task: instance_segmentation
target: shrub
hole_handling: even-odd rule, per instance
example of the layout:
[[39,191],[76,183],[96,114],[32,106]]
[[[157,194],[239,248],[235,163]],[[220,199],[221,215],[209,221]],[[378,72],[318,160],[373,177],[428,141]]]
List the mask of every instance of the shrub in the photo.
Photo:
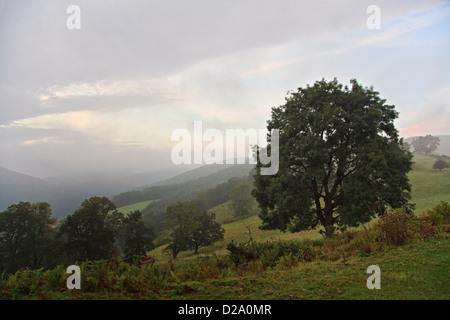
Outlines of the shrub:
[[376,240],[376,231],[369,229],[365,229],[355,234],[357,235],[353,234],[351,239],[349,243],[350,248],[354,248],[361,254],[366,255],[372,252],[374,248],[374,243]]
[[419,235],[422,240],[431,237],[435,236],[437,233],[437,231],[433,223],[432,219],[429,219],[431,218],[425,216],[418,219],[419,223],[418,227],[418,231],[417,229]]
[[450,206],[447,202],[443,201],[442,201],[432,209],[427,210],[425,216],[430,218],[428,219],[430,219],[433,226],[450,222]]
[[406,213],[404,209],[398,209],[391,212],[387,212],[382,215],[376,226],[380,233],[381,241],[387,245],[400,245],[405,243],[411,236],[408,231],[409,227],[409,223],[412,217],[411,214]]
[[317,257],[317,252],[312,242],[308,241],[276,241],[278,242],[255,243],[253,247],[245,244],[243,245],[232,242],[226,247],[230,252],[230,258],[236,266],[247,264],[252,261],[259,260],[262,268],[275,267],[282,259],[285,266],[292,266],[297,264],[300,262],[308,262],[313,260]]

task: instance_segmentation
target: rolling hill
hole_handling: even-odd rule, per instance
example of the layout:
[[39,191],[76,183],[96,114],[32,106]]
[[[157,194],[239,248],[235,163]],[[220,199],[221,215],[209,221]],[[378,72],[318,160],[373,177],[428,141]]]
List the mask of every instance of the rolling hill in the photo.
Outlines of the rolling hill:
[[[82,201],[93,196],[105,196],[113,199],[117,195],[132,191],[138,193],[151,187],[180,185],[184,190],[195,191],[211,187],[226,181],[231,177],[247,175],[254,165],[228,165],[216,164],[203,166],[188,171],[184,168],[170,171],[148,172],[129,175],[123,174],[113,178],[105,178],[87,181],[76,181],[68,179],[60,179],[56,178],[46,179],[39,178],[0,167],[0,211],[4,211],[11,205],[20,201],[29,202],[45,201],[51,204],[54,218],[62,218],[74,212],[80,205]],[[141,201],[132,201],[127,203],[118,202],[120,206]],[[142,201],[146,201],[154,199],[144,199]]]
[[164,181],[158,182],[148,186],[135,189],[115,195],[112,199],[115,204],[120,207],[133,204],[133,203],[165,198],[192,199],[200,192],[226,182],[231,178],[236,177],[248,176],[254,165],[250,164],[237,164],[229,165],[215,164],[213,165],[206,165]]

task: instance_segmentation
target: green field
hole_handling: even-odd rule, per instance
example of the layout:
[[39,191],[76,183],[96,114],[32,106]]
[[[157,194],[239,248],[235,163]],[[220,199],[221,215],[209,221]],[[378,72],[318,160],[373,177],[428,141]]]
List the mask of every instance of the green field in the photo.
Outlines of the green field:
[[413,169],[410,173],[410,179],[412,186],[412,202],[416,204],[415,215],[421,215],[426,210],[432,207],[441,201],[445,201],[450,202],[450,169],[444,169],[440,171],[431,168],[436,160],[436,157],[420,155],[415,155]]
[[148,205],[149,204],[155,200],[151,200],[149,201],[145,201],[121,207],[117,209],[120,212],[124,214],[128,214],[129,213],[137,210],[141,211],[145,209]]

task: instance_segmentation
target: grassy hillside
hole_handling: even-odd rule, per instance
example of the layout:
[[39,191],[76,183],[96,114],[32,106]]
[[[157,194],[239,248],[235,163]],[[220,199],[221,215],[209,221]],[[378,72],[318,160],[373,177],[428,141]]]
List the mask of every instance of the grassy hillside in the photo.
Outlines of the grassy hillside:
[[[142,189],[137,189],[121,193],[116,195],[112,198],[115,203],[120,206],[129,205],[138,202],[146,201],[154,199],[161,199],[171,200],[175,198],[182,199],[194,199],[200,193],[228,181],[230,178],[248,176],[254,165],[248,164],[235,164],[233,165],[219,165],[203,166],[199,168],[175,177],[164,182],[158,183]],[[193,179],[185,181],[189,177]]]
[[[247,227],[249,227],[254,241],[260,242],[286,240],[320,239],[322,237],[317,230],[308,231],[296,233],[285,233],[275,230],[260,230],[261,220],[257,215],[257,209],[255,207],[252,215],[241,218],[236,218],[230,208],[228,201],[207,211],[216,213],[216,220],[221,223],[225,231],[224,240],[207,247],[201,247],[199,250],[199,256],[213,253],[221,255],[227,254],[226,246],[232,241],[236,243],[244,243],[249,241],[250,237]],[[445,201],[450,202],[450,169],[445,169],[441,171],[432,169],[432,166],[436,158],[431,156],[415,155],[413,169],[410,173],[410,178],[412,186],[412,202],[416,204],[415,215],[421,215],[428,209],[432,208],[441,201]],[[192,251],[187,251],[179,254],[177,260],[181,263],[198,258]],[[162,245],[151,252],[157,259],[162,260],[167,259],[167,256],[163,254],[163,250],[166,245]]]
[[124,214],[128,214],[129,213],[137,210],[142,211],[152,202],[156,200],[151,200],[149,201],[145,201],[136,203],[118,208],[117,210],[122,213]]
[[446,201],[450,202],[450,169],[444,169],[440,171],[431,168],[436,160],[436,157],[421,155],[415,155],[413,169],[410,174],[410,179],[412,186],[412,202],[416,204],[415,214],[420,215],[426,210],[432,207],[441,201]]
[[[386,243],[375,234],[364,231],[347,233],[335,239],[311,241],[279,242],[275,245],[262,247],[257,259],[235,261],[232,257],[210,255],[170,269],[168,264],[150,264],[142,266],[133,266],[114,259],[81,263],[81,290],[68,290],[66,286],[67,275],[64,265],[50,270],[21,270],[14,274],[0,277],[0,299],[93,299],[210,300],[292,300],[303,299],[320,300],[324,299],[333,300],[346,299],[364,300],[450,300],[450,279],[448,275],[450,264],[450,243],[448,238],[450,215],[448,210],[444,223],[431,227],[426,219],[416,219],[408,222],[408,228],[429,226],[426,234],[410,233],[406,243],[394,245]],[[381,290],[369,290],[366,283],[368,279],[367,268],[371,265],[377,265],[381,271]],[[369,244],[369,250],[360,245],[364,243]]]
[[[448,268],[450,261],[448,240],[442,241],[433,240],[425,243],[415,243],[365,256],[350,257],[344,264],[341,260],[336,262],[322,261],[300,264],[292,268],[286,267],[242,277],[233,277],[221,279],[209,279],[205,281],[188,282],[187,285],[193,289],[193,293],[181,294],[174,290],[166,294],[176,299],[251,300],[294,300],[301,299],[320,300],[324,299],[337,300],[401,300],[410,299],[429,300],[450,299]],[[369,265],[379,265],[382,274],[380,290],[369,290],[366,285],[367,276],[366,270]]]

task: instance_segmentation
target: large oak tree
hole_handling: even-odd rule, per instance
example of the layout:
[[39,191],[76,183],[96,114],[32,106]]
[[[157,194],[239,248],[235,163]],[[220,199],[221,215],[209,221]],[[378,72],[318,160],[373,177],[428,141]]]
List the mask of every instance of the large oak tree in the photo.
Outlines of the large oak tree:
[[[274,175],[261,175],[262,164],[258,162],[256,166],[254,195],[261,209],[262,229],[288,230],[295,232],[309,229],[321,224],[325,237],[333,237],[337,225],[355,226],[367,222],[390,207],[412,209],[412,204],[409,203],[411,186],[407,174],[412,168],[412,155],[404,147],[393,121],[399,116],[393,105],[388,105],[373,88],[364,88],[355,80],[350,80],[350,87],[342,85],[335,79],[329,82],[323,79],[289,94],[284,105],[272,108],[272,113],[267,127],[269,132],[274,129],[279,129],[279,172]],[[271,146],[269,134],[267,149],[269,153]]]

